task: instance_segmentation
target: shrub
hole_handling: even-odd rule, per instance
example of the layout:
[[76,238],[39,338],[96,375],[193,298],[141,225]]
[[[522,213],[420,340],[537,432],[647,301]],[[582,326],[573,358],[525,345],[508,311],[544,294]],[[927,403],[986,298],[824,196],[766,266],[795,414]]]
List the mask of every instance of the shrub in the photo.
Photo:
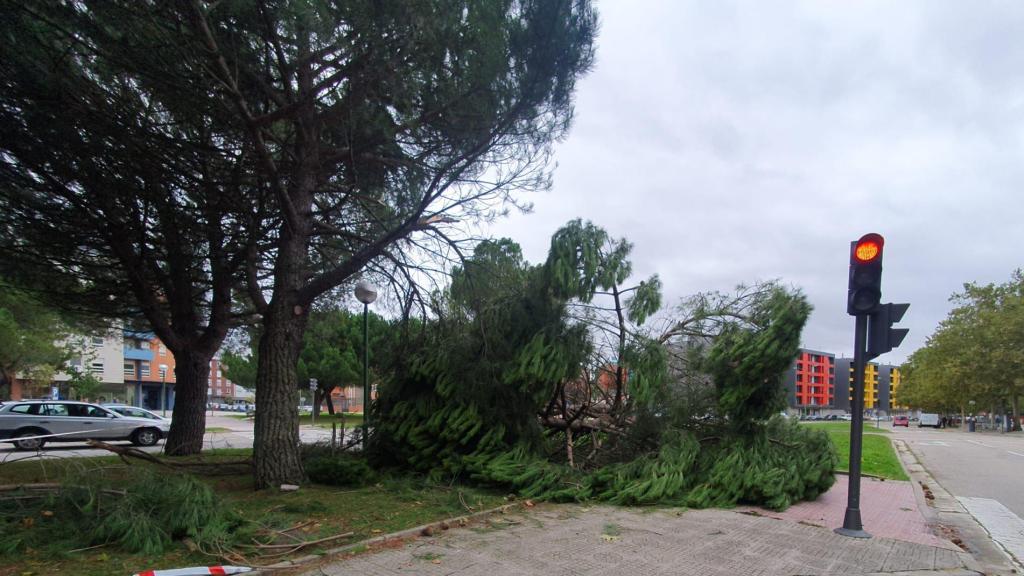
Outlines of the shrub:
[[338,486],[358,486],[370,483],[376,479],[376,474],[369,466],[364,459],[358,458],[348,455],[321,455],[310,459],[305,465],[306,472],[311,480],[319,484]]

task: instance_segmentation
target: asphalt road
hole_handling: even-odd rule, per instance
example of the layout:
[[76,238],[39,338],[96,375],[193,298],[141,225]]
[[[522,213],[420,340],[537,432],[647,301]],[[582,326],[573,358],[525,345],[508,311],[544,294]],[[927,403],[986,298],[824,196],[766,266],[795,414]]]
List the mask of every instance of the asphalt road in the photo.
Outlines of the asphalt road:
[[931,475],[948,491],[958,497],[987,498],[997,500],[1020,517],[1024,518],[1024,433],[967,433],[951,429],[943,430],[911,428],[895,428],[894,437],[905,440]]
[[896,431],[894,436],[906,442],[919,461],[935,480],[960,503],[1002,548],[1017,561],[1019,569],[1024,570],[1024,490],[1024,436],[1021,432],[1005,434],[994,432],[969,433],[956,430],[942,430],[910,428]]
[[[253,443],[253,423],[251,419],[238,419],[226,413],[215,413],[207,418],[207,429],[216,428],[222,431],[206,433],[204,440],[207,449],[222,448],[251,448]],[[42,457],[49,458],[103,456],[112,455],[109,451],[90,447],[82,443],[69,442],[48,444],[39,452],[17,451],[12,444],[4,443],[0,445],[0,464],[25,459]],[[330,430],[309,426],[301,426],[300,431],[300,440],[304,443],[311,443],[329,441],[331,436]],[[163,449],[163,441],[155,446],[141,449],[153,453],[160,453]],[[111,442],[112,444],[129,446],[130,442]]]

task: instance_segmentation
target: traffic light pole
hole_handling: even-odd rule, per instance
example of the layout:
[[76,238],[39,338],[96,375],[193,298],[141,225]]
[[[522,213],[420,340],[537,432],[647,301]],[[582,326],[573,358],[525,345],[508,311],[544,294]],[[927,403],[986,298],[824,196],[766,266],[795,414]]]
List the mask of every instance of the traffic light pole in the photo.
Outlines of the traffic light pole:
[[866,347],[868,316],[864,314],[856,315],[854,355],[854,387],[853,391],[849,470],[848,483],[848,502],[842,528],[836,528],[835,532],[841,535],[858,538],[871,538],[870,534],[863,530],[860,511],[860,491],[864,400],[864,379],[866,359]]

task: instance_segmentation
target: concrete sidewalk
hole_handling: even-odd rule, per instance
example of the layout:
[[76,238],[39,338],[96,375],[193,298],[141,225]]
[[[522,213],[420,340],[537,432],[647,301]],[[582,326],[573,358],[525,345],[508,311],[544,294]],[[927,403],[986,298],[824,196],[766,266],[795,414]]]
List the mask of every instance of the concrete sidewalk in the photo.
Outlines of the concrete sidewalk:
[[528,513],[495,517],[484,527],[446,531],[437,536],[420,538],[403,547],[328,563],[306,574],[381,576],[412,574],[473,576],[577,574],[591,576],[628,574],[633,575],[838,575],[898,573],[975,574],[968,554],[954,549],[878,537],[866,540],[842,537],[827,528],[731,510],[676,510],[564,505],[542,507]]
[[[864,529],[875,537],[888,538],[954,550],[960,549],[948,540],[936,536],[929,527],[917,501],[913,484],[905,481],[885,481],[872,478],[862,478],[860,510]],[[811,502],[800,502],[781,512],[759,509],[759,513],[775,518],[784,519],[832,529],[843,525],[847,502],[849,477],[845,475],[836,475],[836,482],[828,492]]]

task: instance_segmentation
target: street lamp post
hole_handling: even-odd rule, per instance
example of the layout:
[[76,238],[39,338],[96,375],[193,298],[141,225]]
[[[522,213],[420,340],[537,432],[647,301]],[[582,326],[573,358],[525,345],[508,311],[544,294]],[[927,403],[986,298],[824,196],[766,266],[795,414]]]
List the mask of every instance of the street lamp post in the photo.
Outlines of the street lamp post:
[[166,368],[160,368],[161,382],[161,400],[162,416],[166,416],[166,405],[167,401],[166,390]]
[[317,395],[316,391],[318,386],[318,380],[312,377],[309,382],[309,387],[312,397],[312,402],[311,419],[312,425],[316,425],[317,401]]
[[357,284],[354,291],[357,299],[364,304],[364,344],[363,367],[363,447],[365,451],[367,446],[368,432],[370,416],[369,409],[370,397],[368,375],[368,305],[376,300],[377,296],[377,288],[365,280],[361,280]]

